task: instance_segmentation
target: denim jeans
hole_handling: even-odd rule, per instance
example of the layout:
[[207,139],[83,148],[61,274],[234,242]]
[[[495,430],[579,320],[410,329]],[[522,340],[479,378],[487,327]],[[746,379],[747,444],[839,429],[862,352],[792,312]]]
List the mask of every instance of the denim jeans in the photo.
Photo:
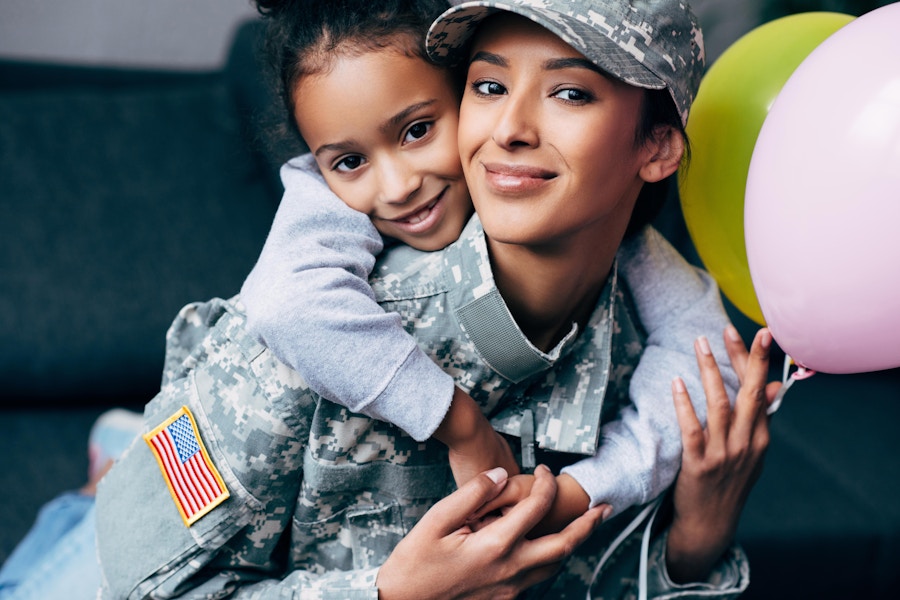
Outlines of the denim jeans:
[[92,600],[96,598],[100,585],[100,573],[96,552],[94,497],[68,492],[57,497],[43,506],[33,526],[0,569],[0,600]]

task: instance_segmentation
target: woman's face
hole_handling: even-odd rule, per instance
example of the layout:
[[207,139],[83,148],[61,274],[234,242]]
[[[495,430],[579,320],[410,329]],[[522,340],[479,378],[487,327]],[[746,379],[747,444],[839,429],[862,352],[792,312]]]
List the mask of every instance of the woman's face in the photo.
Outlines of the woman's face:
[[368,215],[381,233],[421,250],[437,250],[456,240],[473,210],[460,165],[457,143],[458,95],[449,72],[422,59],[408,56],[393,47],[354,55],[341,52],[321,74],[302,77],[295,89],[295,117],[300,131],[311,150],[329,187],[350,207]]
[[624,230],[643,182],[639,173],[651,153],[634,142],[644,91],[606,76],[560,38],[527,19],[507,13],[486,19],[473,40],[467,80],[460,112],[459,137],[460,154],[473,202],[489,237],[496,242],[534,246],[554,245],[580,238],[592,244],[616,222]]

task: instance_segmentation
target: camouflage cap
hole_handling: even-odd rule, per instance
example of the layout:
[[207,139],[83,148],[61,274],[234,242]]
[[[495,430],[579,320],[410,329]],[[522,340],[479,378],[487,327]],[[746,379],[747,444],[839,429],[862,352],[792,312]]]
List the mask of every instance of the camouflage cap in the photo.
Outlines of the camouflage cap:
[[705,62],[702,32],[687,0],[480,0],[464,2],[447,10],[433,23],[427,35],[426,45],[429,56],[439,64],[457,64],[463,59],[466,44],[482,20],[493,14],[505,11],[528,17],[558,36],[604,71],[629,84],[648,89],[668,89],[685,124],[704,71]]

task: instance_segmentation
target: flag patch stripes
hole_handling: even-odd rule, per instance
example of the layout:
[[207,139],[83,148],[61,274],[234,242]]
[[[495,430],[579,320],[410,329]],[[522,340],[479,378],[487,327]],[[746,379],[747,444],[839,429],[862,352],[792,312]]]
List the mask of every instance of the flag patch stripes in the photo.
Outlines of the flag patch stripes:
[[230,496],[220,475],[216,469],[203,444],[193,416],[188,408],[184,406],[154,430],[143,436],[156,458],[165,481],[186,526],[190,526]]

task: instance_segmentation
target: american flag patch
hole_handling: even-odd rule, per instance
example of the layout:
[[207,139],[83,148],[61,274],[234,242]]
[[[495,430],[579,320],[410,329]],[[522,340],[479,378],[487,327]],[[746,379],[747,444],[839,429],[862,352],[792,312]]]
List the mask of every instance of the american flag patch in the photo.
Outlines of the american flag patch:
[[230,496],[225,484],[212,462],[202,442],[193,416],[185,405],[180,410],[151,432],[143,436],[153,452],[159,464],[164,479],[186,525],[190,526]]

